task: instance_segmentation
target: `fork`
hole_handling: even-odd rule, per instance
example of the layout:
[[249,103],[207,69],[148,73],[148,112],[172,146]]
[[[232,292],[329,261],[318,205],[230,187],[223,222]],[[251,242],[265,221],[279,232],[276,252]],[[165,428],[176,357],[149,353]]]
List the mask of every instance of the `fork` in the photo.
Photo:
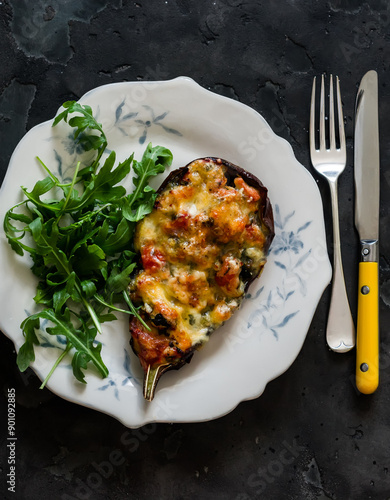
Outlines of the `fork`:
[[339,129],[339,148],[336,147],[336,133],[334,109],[333,84],[333,78],[330,74],[329,103],[329,148],[327,148],[326,141],[325,112],[324,75],[322,75],[321,82],[319,131],[319,149],[316,149],[315,138],[315,100],[316,78],[314,76],[311,99],[310,124],[310,154],[312,163],[316,171],[327,179],[330,189],[331,197],[333,228],[333,242],[334,246],[333,259],[333,269],[334,267],[330,307],[326,332],[327,343],[333,351],[341,353],[346,352],[353,348],[355,344],[355,330],[350,309],[345,285],[341,254],[337,187],[339,175],[345,170],[346,160],[346,145],[339,79],[336,75],[338,121]]

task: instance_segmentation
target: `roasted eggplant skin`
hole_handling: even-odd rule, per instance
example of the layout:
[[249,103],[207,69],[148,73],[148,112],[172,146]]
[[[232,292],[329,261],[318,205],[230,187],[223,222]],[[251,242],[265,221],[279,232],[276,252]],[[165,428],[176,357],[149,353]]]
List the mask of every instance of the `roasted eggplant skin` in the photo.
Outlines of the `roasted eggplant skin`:
[[[135,247],[140,253],[139,262],[129,289],[130,296],[136,306],[140,307],[139,312],[148,329],[134,316],[130,321],[131,345],[145,372],[144,397],[151,401],[159,377],[167,370],[179,368],[190,361],[194,352],[205,342],[212,331],[220,326],[237,309],[249,286],[261,274],[274,233],[273,213],[267,189],[256,176],[240,167],[220,158],[208,157],[197,159],[169,174],[158,190],[153,212],[137,225]],[[207,190],[212,194],[199,193],[199,196],[216,196],[220,212],[202,210],[190,203],[190,210],[183,210],[183,205],[177,205],[178,196],[188,197],[190,201],[196,200],[196,189]],[[237,220],[243,233],[238,233],[237,227],[230,233],[229,218],[227,226],[219,225],[210,215],[222,213],[223,204],[237,209]],[[200,246],[203,234],[207,240],[214,239],[219,244],[210,246],[210,253],[205,247],[204,258],[194,255],[194,262],[187,258],[191,241],[199,235]],[[204,298],[202,313],[208,321],[195,314],[194,326],[204,333],[202,337],[190,337],[182,330],[184,314],[187,327],[191,322],[191,309],[198,311]],[[162,283],[171,283],[173,287],[172,298],[173,308],[156,296]],[[211,304],[207,296],[208,292],[221,297],[221,304]],[[175,263],[184,261],[179,277]],[[154,233],[148,229],[152,225],[161,227]],[[164,214],[160,225],[159,212]],[[187,294],[182,297],[183,285]],[[248,245],[247,238],[254,240]],[[237,248],[241,240],[242,248]]]

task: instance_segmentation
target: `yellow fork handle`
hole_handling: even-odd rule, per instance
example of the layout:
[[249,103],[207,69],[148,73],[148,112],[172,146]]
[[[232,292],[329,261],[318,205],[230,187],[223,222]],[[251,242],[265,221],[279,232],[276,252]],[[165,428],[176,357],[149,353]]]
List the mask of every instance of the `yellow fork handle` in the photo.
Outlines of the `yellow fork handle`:
[[364,394],[372,394],[377,389],[379,381],[379,295],[378,262],[359,262],[359,269],[358,313],[357,320],[357,335],[356,344],[357,352],[356,375],[356,385],[359,391]]

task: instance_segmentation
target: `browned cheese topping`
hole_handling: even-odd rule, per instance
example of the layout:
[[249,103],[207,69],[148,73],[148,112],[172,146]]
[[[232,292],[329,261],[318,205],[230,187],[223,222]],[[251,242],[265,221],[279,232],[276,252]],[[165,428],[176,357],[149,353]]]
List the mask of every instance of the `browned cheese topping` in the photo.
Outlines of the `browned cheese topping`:
[[150,333],[140,328],[135,338],[136,346],[150,364],[161,362],[161,358],[172,359],[179,353],[207,342],[210,333],[231,317],[243,298],[247,282],[259,274],[266,261],[264,250],[268,230],[258,215],[262,193],[239,176],[231,178],[222,161],[213,161],[207,158],[194,161],[188,166],[185,174],[177,181],[173,178],[158,196],[153,211],[137,227],[135,242],[136,250],[140,252],[143,269],[136,275],[131,285],[131,297],[136,305],[141,305],[141,314],[152,329]]

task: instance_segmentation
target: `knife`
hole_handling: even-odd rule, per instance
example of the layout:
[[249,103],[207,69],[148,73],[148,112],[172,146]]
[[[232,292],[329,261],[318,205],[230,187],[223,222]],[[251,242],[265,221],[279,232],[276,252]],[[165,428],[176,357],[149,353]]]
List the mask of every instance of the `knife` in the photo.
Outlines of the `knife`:
[[360,83],[356,100],[354,150],[355,188],[356,197],[355,204],[355,224],[360,237],[361,249],[361,260],[359,264],[357,333],[356,346],[357,350],[356,367],[356,386],[361,393],[371,394],[377,389],[379,381],[379,290],[378,260],[379,218],[379,174],[380,170],[379,159],[378,90],[378,77],[376,71],[366,72]]

